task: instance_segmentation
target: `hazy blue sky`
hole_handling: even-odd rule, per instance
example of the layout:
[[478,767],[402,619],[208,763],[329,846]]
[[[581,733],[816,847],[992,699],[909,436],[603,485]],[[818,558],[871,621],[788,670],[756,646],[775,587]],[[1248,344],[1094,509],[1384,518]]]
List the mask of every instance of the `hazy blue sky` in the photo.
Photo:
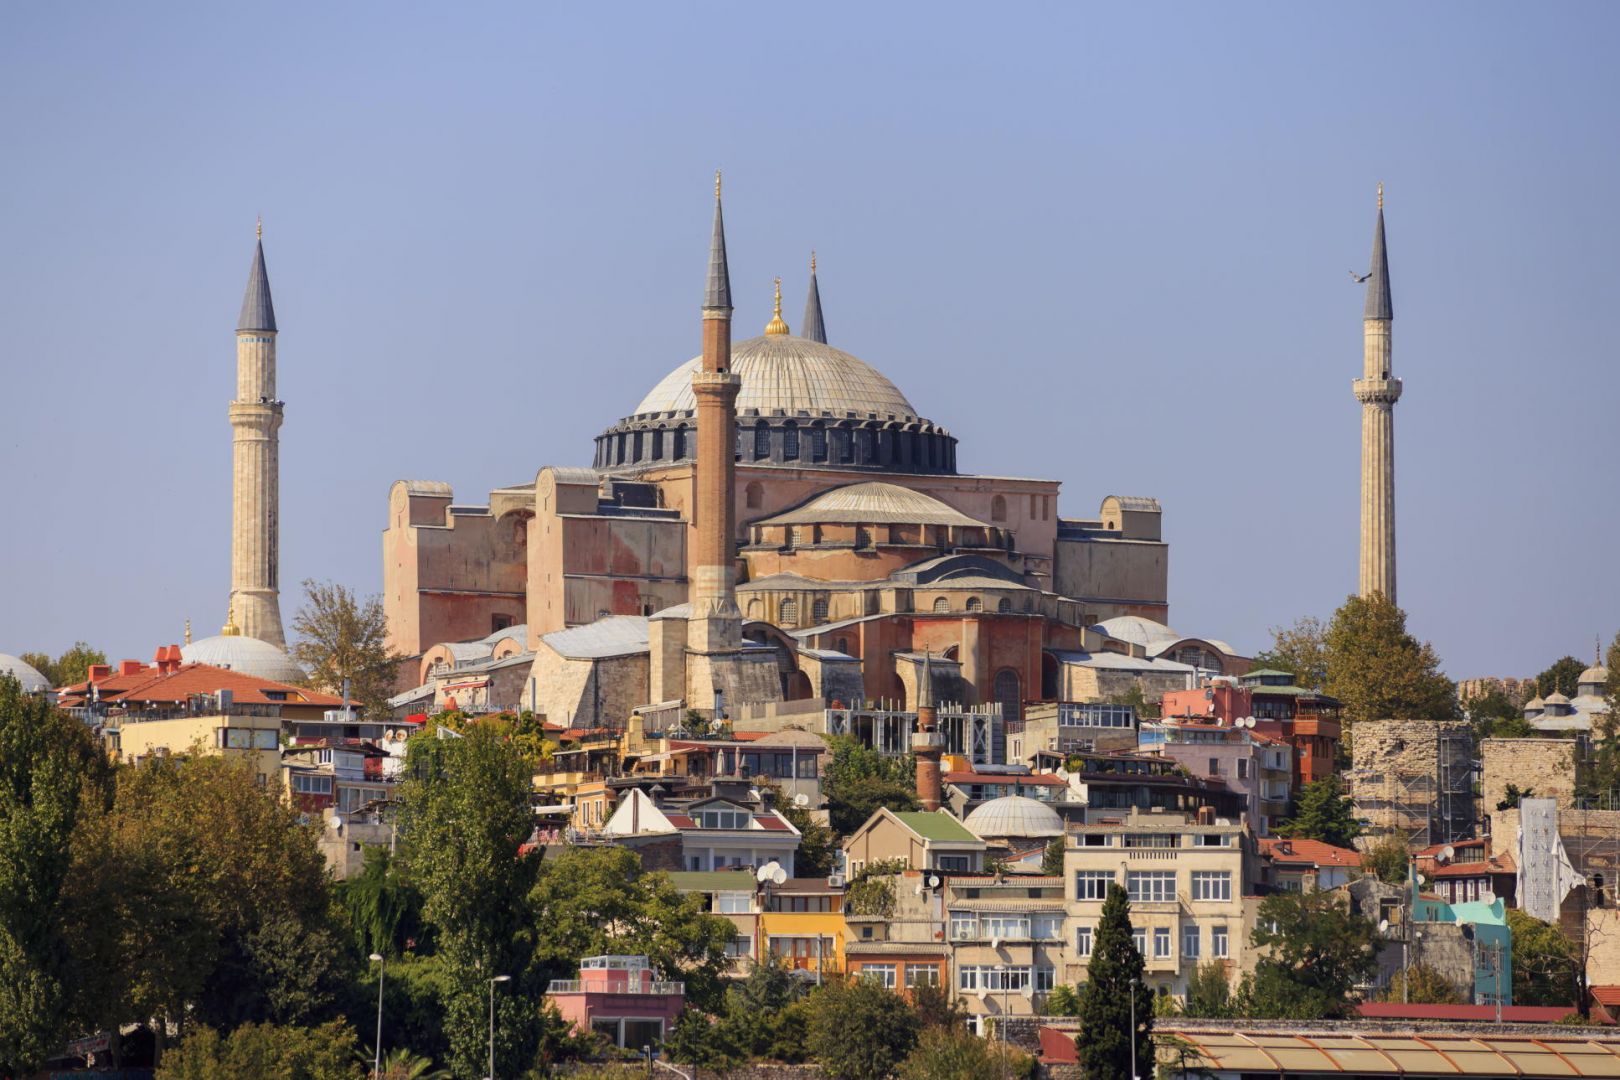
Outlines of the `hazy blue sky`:
[[192,618],[201,637],[225,620],[235,323],[260,212],[281,333],[283,613],[290,620],[306,576],[378,591],[387,486],[401,477],[449,480],[463,502],[532,478],[541,464],[588,464],[594,437],[697,348],[712,169],[723,166],[739,337],[763,328],[778,273],[796,326],[811,247],[818,249],[830,340],[877,366],[959,439],[963,470],[1060,478],[1064,514],[1090,517],[1106,493],[1158,496],[1172,548],[1172,624],[1257,650],[1273,625],[1332,610],[1355,587],[1362,294],[1346,273],[1367,266],[1377,180],[1385,180],[1395,313],[1400,600],[1455,676],[1532,673],[1620,625],[1620,428],[1620,63],[1620,4],[763,5],[7,4],[0,15],[0,452],[7,489],[0,539],[0,651],[58,650],[83,637],[117,656],[147,657]]

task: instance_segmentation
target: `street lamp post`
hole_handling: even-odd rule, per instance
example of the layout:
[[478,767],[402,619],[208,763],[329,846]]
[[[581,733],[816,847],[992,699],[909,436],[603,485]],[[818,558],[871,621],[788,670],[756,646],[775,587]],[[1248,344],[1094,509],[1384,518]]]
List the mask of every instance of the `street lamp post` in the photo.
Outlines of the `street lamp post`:
[[1137,1040],[1136,995],[1137,982],[1133,979],[1129,987],[1130,1017],[1129,1045],[1130,1049],[1130,1074],[1131,1080],[1139,1080],[1137,1065]]
[[489,1080],[495,1080],[495,1058],[494,1039],[495,1031],[494,990],[497,983],[510,982],[511,975],[502,974],[489,979]]
[[383,1017],[383,996],[385,972],[385,959],[380,953],[371,953],[369,959],[379,965],[379,983],[376,1040],[375,1047],[373,1080],[380,1080],[381,1074],[382,1031]]

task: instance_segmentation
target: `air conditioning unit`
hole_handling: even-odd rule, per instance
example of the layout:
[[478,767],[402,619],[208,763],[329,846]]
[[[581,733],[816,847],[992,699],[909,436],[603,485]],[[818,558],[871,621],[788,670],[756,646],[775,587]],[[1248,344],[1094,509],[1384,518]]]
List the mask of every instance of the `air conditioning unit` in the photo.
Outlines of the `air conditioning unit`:
[[844,874],[835,873],[828,876],[828,883],[830,887],[837,888],[845,887],[846,881]]

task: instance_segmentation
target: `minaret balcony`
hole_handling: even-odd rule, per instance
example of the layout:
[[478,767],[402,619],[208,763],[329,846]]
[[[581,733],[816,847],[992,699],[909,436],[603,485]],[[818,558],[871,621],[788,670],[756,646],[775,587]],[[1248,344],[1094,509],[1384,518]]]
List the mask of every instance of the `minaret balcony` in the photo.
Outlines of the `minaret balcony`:
[[1380,404],[1393,405],[1402,395],[1402,381],[1396,378],[1368,379],[1354,379],[1353,388],[1357,400],[1363,404]]

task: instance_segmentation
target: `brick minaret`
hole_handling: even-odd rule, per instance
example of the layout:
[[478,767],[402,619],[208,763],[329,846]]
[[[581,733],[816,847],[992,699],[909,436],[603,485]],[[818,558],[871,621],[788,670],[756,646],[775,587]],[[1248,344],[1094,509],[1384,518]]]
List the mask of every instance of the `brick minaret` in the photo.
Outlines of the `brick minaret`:
[[695,498],[692,513],[696,529],[688,636],[688,651],[701,654],[731,653],[741,646],[741,613],[735,598],[734,511],[733,495],[735,462],[736,401],[741,385],[741,377],[731,371],[731,299],[720,195],[720,175],[716,172],[715,209],[706,293],[702,311],[703,340],[701,369],[691,376],[696,403],[697,452],[695,462]]
[[276,325],[263,252],[261,227],[237,330],[237,391],[229,410],[234,437],[231,621],[244,635],[286,647],[279,606],[279,430],[283,417],[283,403],[276,398]]
[[911,741],[915,764],[915,780],[918,798],[925,811],[937,811],[942,805],[942,784],[941,761],[944,748],[944,737],[938,730],[931,675],[930,655],[925,653],[917,688],[917,725]]
[[1353,383],[1355,396],[1362,406],[1359,594],[1364,598],[1380,592],[1389,600],[1396,603],[1396,572],[1393,407],[1402,394],[1402,381],[1392,377],[1391,352],[1392,307],[1383,211],[1383,184],[1378,185],[1378,210],[1364,313],[1364,376]]

